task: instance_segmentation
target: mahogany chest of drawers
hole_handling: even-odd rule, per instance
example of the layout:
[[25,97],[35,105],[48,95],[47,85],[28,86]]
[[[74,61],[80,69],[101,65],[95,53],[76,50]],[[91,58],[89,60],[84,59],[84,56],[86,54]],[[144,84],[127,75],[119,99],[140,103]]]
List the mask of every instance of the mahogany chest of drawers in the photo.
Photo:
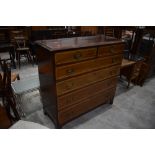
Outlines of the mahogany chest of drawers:
[[122,54],[124,46],[124,42],[113,39],[108,41],[104,41],[104,36],[100,36],[82,37],[70,38],[47,40],[37,41],[37,53],[38,65],[40,84],[40,91],[43,104],[43,108],[45,113],[52,119],[58,129],[65,124],[75,118],[105,103],[110,103],[112,104],[117,82],[117,77],[119,73],[122,60]]

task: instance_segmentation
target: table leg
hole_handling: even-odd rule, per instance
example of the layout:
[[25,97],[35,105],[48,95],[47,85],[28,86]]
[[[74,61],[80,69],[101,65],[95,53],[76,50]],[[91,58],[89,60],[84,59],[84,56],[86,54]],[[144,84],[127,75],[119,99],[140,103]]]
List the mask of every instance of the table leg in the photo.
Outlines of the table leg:
[[12,63],[14,68],[16,69],[15,56],[15,49],[13,48],[11,48],[9,52],[11,60]]

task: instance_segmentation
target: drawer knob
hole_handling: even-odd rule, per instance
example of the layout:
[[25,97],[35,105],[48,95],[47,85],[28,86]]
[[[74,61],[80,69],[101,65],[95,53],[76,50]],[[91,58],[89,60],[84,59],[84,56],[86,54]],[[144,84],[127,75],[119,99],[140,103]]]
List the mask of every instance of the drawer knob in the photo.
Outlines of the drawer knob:
[[67,91],[68,89],[72,89],[72,88],[74,84],[72,83],[68,83],[66,86]]
[[107,97],[105,98],[109,98],[109,94],[104,95]]
[[114,53],[114,48],[112,46],[110,49],[110,53],[114,54],[112,53]]
[[112,82],[110,81],[111,82],[107,82],[107,87],[111,86]]
[[79,60],[81,57],[82,56],[80,52],[77,52],[76,54],[75,52],[74,59]]
[[116,62],[115,61],[114,57],[113,59],[112,57],[112,63]]
[[110,75],[116,74],[115,73],[115,71],[110,71]]
[[74,73],[74,69],[69,69],[65,71],[68,73],[66,74],[70,74],[69,75]]

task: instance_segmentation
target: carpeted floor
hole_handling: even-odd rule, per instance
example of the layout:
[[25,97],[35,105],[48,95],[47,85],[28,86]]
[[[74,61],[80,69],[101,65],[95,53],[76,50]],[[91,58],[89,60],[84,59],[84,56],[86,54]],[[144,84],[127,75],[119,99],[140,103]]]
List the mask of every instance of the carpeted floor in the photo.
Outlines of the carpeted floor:
[[[92,111],[87,113],[65,125],[63,128],[68,129],[111,129],[136,129],[151,128],[155,128],[155,76],[154,78],[148,79],[143,87],[135,86],[131,85],[130,89],[126,89],[126,82],[119,80],[115,97],[113,106],[107,104],[100,107]],[[21,119],[42,124],[52,129],[54,128],[54,124],[48,117],[44,115],[41,101],[40,96],[38,91],[34,91],[33,93],[30,93],[23,96],[23,101],[22,105],[24,110],[26,114],[26,117]],[[24,63],[19,72],[22,79],[35,74],[38,74],[37,66],[28,65]]]

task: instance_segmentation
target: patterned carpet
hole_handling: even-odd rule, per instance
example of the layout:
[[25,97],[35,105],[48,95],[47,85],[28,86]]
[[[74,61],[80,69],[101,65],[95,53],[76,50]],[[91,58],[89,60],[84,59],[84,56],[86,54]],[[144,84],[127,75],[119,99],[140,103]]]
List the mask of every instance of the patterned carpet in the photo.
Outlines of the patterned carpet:
[[[92,111],[87,113],[65,125],[63,128],[70,129],[74,128],[77,129],[91,129],[95,128],[106,129],[115,129],[120,128],[124,129],[149,128],[155,128],[155,78],[150,78],[152,79],[148,79],[143,87],[135,86],[131,85],[130,89],[126,89],[126,82],[119,80],[115,97],[113,105],[104,105]],[[21,119],[38,123],[52,129],[54,128],[54,124],[43,112],[42,105],[39,93],[39,91],[35,91],[32,93],[30,93],[23,96],[23,101],[22,106],[27,116]],[[21,78],[25,78],[34,74],[38,74],[37,66],[27,65],[23,65],[19,71]]]
[[[63,128],[70,129],[74,128],[77,129],[118,129],[116,128],[125,129],[134,129],[141,128],[139,129],[148,128],[155,128],[155,76],[146,81],[143,87],[135,86],[131,85],[129,89],[126,89],[127,82],[118,80],[118,83],[115,97],[113,106],[107,104],[99,107],[90,112],[89,112],[78,118],[65,125]],[[54,124],[48,117],[44,115],[40,96],[39,91],[33,91],[35,92],[25,94],[22,98],[22,102],[21,106],[22,106],[27,117],[23,117],[22,119],[38,123],[52,129],[54,128]],[[20,79],[24,79],[30,76],[38,75],[38,70],[37,65],[28,64],[24,59],[21,63],[21,68],[12,70],[12,72],[16,72],[20,74]],[[0,56],[6,56],[5,54],[3,55]]]

